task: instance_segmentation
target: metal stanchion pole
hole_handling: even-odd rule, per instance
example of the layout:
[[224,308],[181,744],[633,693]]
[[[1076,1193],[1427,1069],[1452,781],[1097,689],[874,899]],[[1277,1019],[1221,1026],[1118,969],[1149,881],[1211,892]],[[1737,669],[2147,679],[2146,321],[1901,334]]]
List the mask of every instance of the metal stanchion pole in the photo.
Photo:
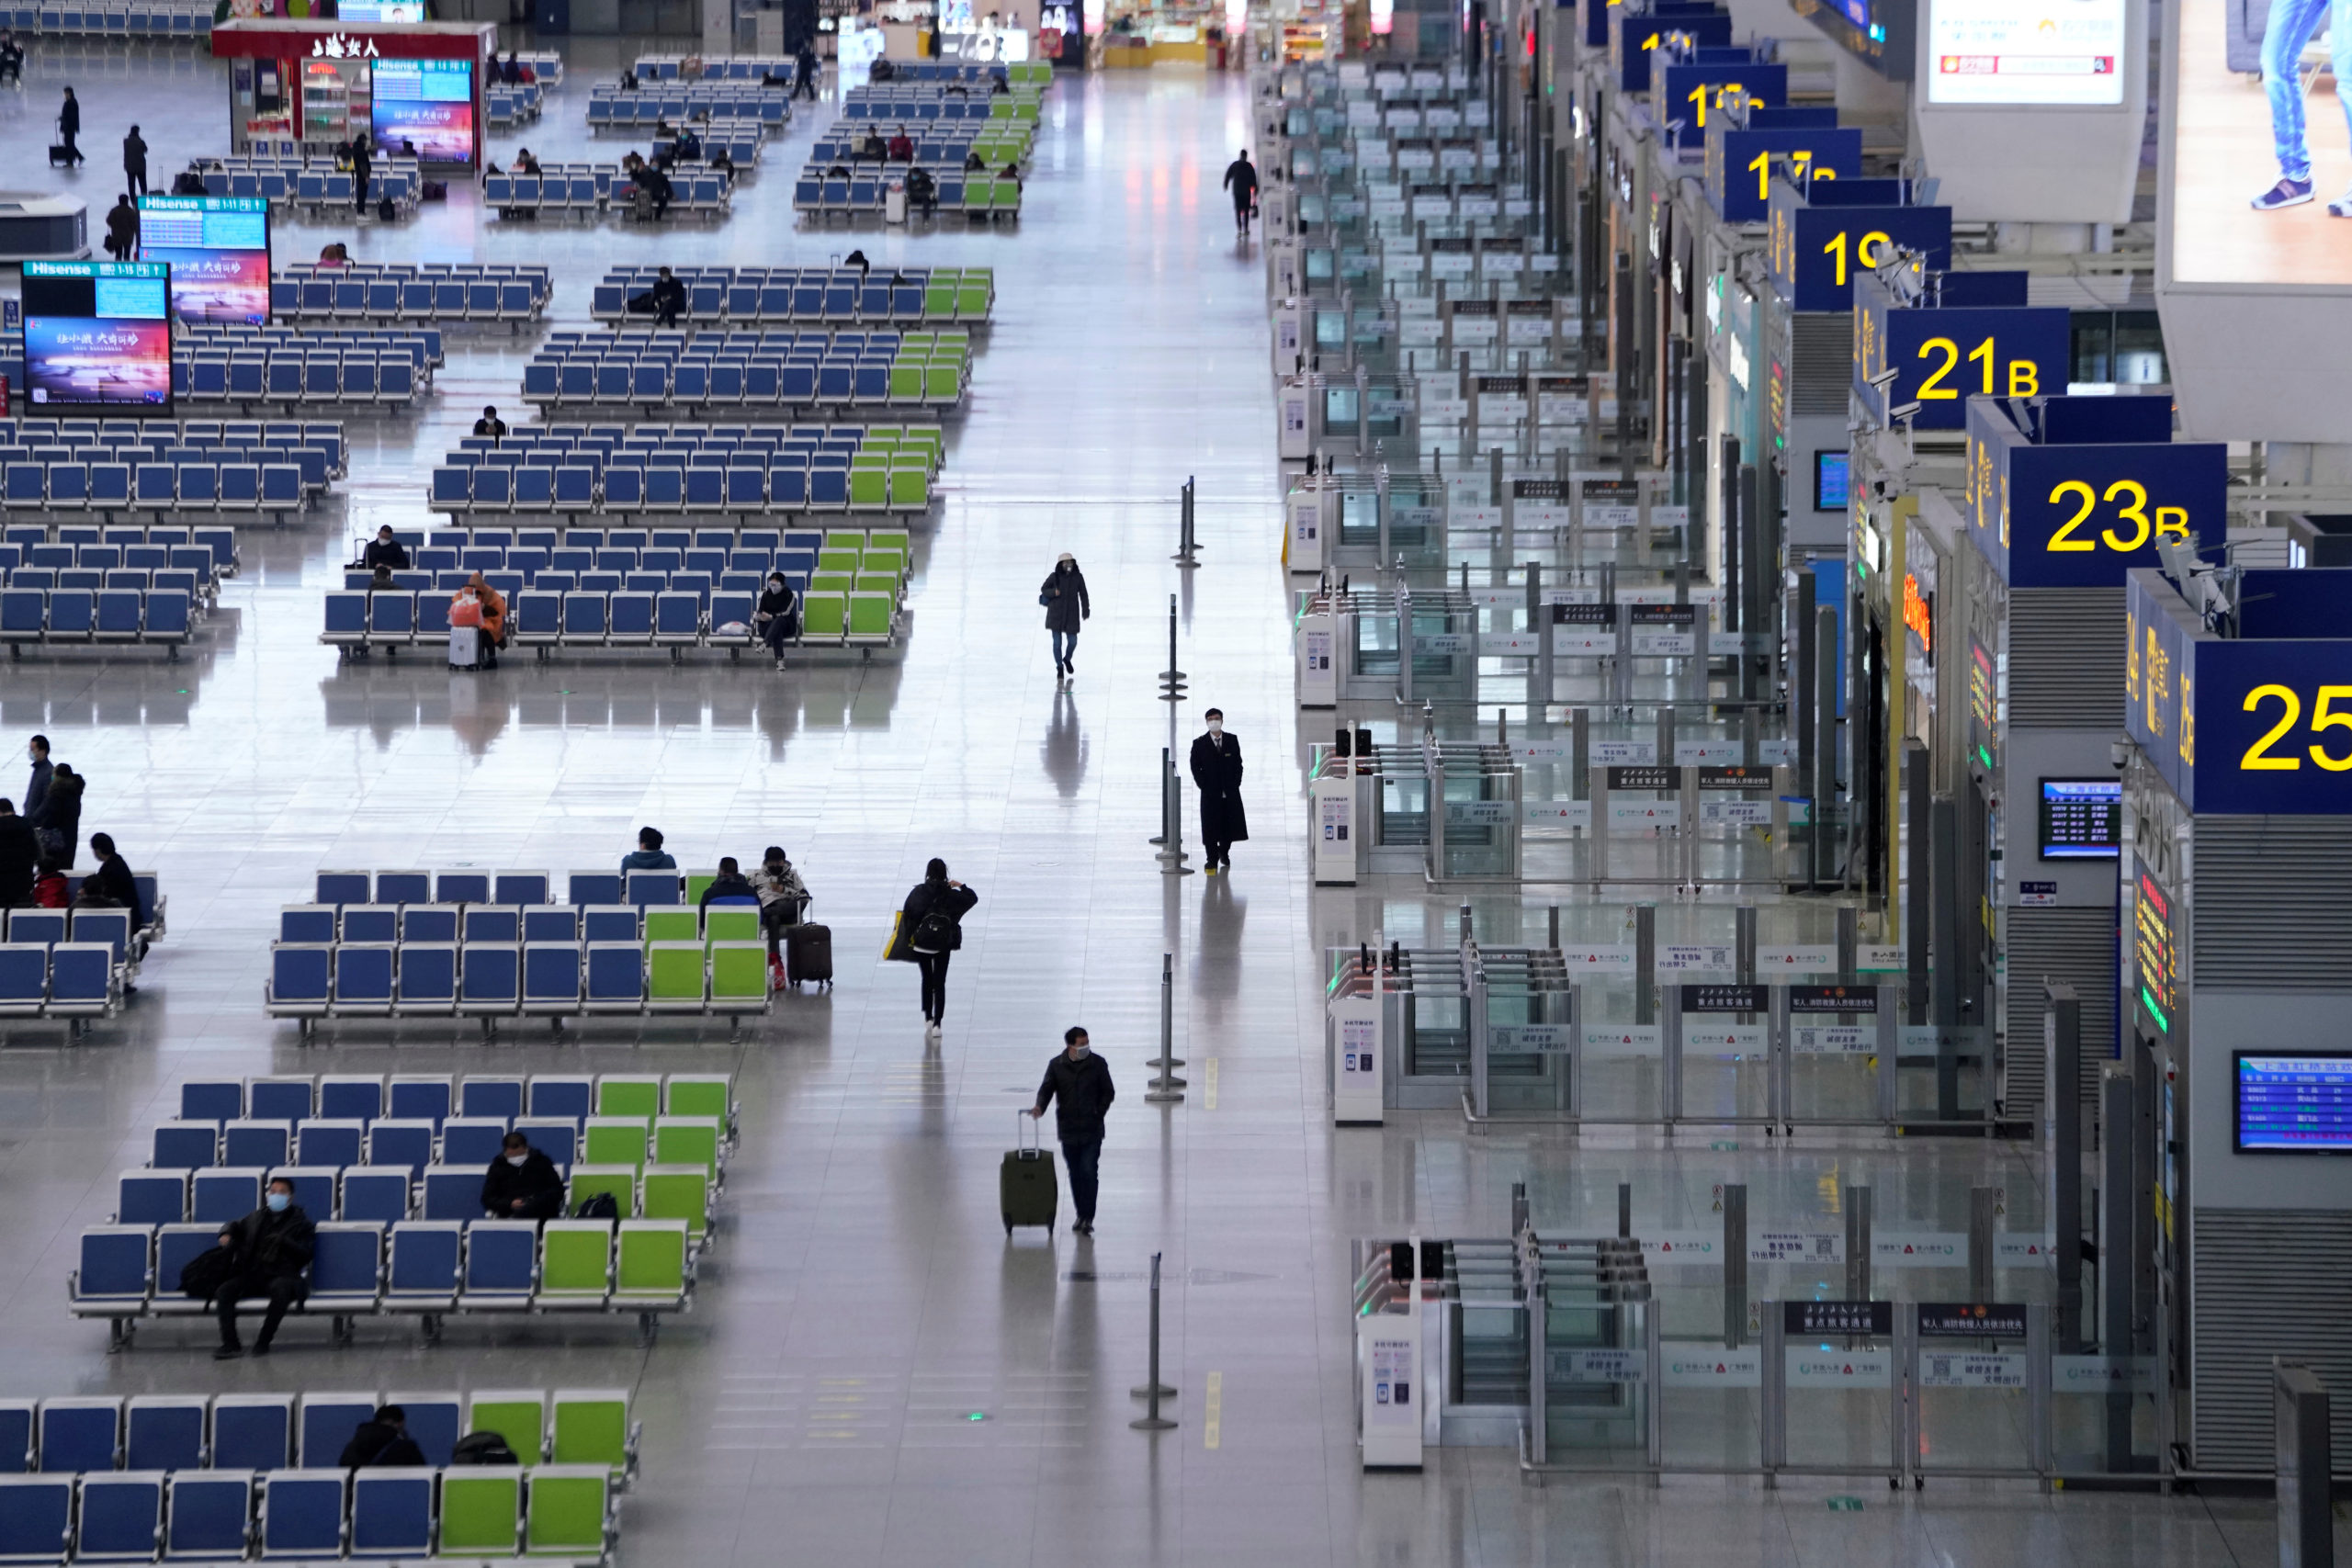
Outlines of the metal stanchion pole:
[[1146,1416],[1130,1423],[1131,1428],[1145,1431],[1172,1430],[1178,1424],[1173,1420],[1162,1417],[1159,1412],[1160,1400],[1175,1395],[1176,1389],[1160,1382],[1160,1284],[1161,1253],[1152,1255],[1149,1302],[1148,1373],[1147,1384],[1131,1390],[1131,1395],[1148,1400],[1148,1410]]
[[1170,597],[1169,620],[1169,649],[1168,667],[1160,675],[1161,700],[1172,703],[1185,700],[1186,674],[1178,668],[1177,658],[1178,621],[1177,596],[1171,593]]
[[1175,768],[1172,747],[1163,748],[1161,836],[1152,841],[1163,846],[1155,857],[1160,863],[1163,875],[1193,874],[1193,869],[1184,864],[1187,855],[1182,845],[1181,786]]
[[1146,1061],[1145,1066],[1163,1070],[1163,1082],[1182,1088],[1187,1080],[1165,1077],[1166,1071],[1184,1065],[1184,1059],[1173,1055],[1172,1020],[1172,953],[1164,953],[1160,1011],[1160,1055]]
[[[1199,564],[1195,558],[1198,549],[1195,521],[1195,479],[1189,476],[1181,491],[1180,538],[1178,551],[1170,558],[1182,568],[1193,568]],[[1174,669],[1174,660],[1171,653],[1170,669]]]

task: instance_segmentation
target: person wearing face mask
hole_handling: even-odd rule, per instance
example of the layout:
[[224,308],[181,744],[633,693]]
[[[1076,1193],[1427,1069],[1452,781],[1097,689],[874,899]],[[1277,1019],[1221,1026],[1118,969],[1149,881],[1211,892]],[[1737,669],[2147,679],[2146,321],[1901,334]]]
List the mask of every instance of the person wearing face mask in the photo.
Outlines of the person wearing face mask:
[[565,1185],[548,1156],[533,1148],[524,1134],[511,1131],[504,1138],[501,1156],[489,1166],[481,1195],[481,1206],[488,1216],[503,1220],[545,1220],[561,1217]]
[[1080,1236],[1092,1235],[1099,1184],[1099,1160],[1105,1132],[1105,1114],[1116,1097],[1108,1064],[1091,1053],[1088,1032],[1076,1025],[1065,1032],[1065,1048],[1049,1060],[1030,1116],[1041,1119],[1048,1103],[1056,1104],[1057,1138],[1063,1149],[1077,1219],[1072,1230]]
[[925,1041],[934,1044],[941,1039],[944,1003],[944,981],[952,954],[962,946],[961,918],[979,901],[978,893],[949,878],[944,860],[933,858],[927,864],[925,878],[907,897],[886,960],[916,963],[922,975],[921,1005],[926,1020]]
[[1193,740],[1190,755],[1190,770],[1200,796],[1200,819],[1204,850],[1204,871],[1211,874],[1230,870],[1230,845],[1249,838],[1245,812],[1239,793],[1244,769],[1238,740],[1225,732],[1221,709],[1212,708],[1205,713],[1206,733]]
[[1074,651],[1083,619],[1091,618],[1091,601],[1086,582],[1072,555],[1064,551],[1041,587],[1038,603],[1047,611],[1046,619],[1059,679],[1074,678]]
[[252,1354],[266,1355],[289,1306],[308,1296],[305,1274],[315,1250],[315,1226],[302,1208],[294,1202],[295,1182],[282,1176],[270,1179],[264,1205],[221,1230],[218,1244],[232,1253],[236,1272],[215,1293],[221,1342],[214,1359],[228,1360],[246,1354],[236,1331],[236,1304],[246,1297],[266,1297],[268,1304]]
[[785,645],[798,636],[800,628],[799,599],[782,572],[771,572],[759,600],[754,617],[755,626],[780,671],[785,666]]
[[781,846],[770,845],[764,852],[762,864],[751,881],[760,901],[762,927],[767,942],[774,988],[782,989],[789,981],[781,948],[786,931],[800,922],[810,897],[804,882]]

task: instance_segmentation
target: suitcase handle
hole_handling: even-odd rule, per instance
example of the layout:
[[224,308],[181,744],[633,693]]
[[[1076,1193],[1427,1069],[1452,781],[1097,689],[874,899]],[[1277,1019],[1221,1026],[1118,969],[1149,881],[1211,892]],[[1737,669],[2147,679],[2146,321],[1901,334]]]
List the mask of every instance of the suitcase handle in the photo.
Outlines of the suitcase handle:
[[1042,1139],[1041,1120],[1029,1115],[1026,1109],[1015,1112],[1017,1122],[1030,1131],[1027,1144],[1021,1143],[1017,1134],[1016,1150],[1042,1152]]

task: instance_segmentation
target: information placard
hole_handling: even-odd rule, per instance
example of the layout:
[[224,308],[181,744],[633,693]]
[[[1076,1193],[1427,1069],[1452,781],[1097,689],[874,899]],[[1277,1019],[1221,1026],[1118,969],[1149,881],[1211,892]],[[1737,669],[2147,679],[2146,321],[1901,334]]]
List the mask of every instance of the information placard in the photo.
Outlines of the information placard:
[[170,266],[162,262],[26,262],[22,265],[27,401],[40,409],[135,406],[168,412],[171,402]]
[[139,197],[141,255],[146,260],[170,265],[171,302],[176,318],[186,321],[231,321],[264,325],[271,320],[270,283],[271,265],[269,203],[258,197],[145,196]]
[[2236,1099],[2235,1146],[2242,1153],[2352,1154],[2352,1055],[2331,1053],[2236,1053],[2233,1059]]

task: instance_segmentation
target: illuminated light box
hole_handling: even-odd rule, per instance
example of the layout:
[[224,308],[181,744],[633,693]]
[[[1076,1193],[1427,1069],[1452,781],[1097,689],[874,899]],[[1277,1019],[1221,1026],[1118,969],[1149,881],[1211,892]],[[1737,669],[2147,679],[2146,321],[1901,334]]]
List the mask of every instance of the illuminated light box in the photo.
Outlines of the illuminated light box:
[[132,407],[168,412],[172,405],[170,267],[163,262],[25,262],[22,267],[27,401],[40,408]]
[[467,163],[472,158],[474,143],[473,62],[468,61],[434,59],[379,59],[372,62],[371,128],[378,146],[396,150],[405,141],[413,142],[422,160],[436,163]]
[[2114,858],[2119,857],[2122,786],[2120,778],[2062,779],[2044,778],[2040,781],[2039,824],[2039,852],[2041,859]]
[[2352,1153],[2352,1055],[2313,1053],[2237,1053],[2234,1056],[2235,1102],[2234,1146],[2242,1153]]
[[142,258],[170,265],[174,314],[184,321],[225,321],[265,324],[270,321],[270,227],[268,201],[261,198],[205,197],[141,196],[139,199]]
[[2114,106],[2123,102],[2125,80],[2120,65],[2128,43],[2125,0],[1932,0],[1929,9],[1928,93],[1930,103],[2016,106],[2073,105]]

